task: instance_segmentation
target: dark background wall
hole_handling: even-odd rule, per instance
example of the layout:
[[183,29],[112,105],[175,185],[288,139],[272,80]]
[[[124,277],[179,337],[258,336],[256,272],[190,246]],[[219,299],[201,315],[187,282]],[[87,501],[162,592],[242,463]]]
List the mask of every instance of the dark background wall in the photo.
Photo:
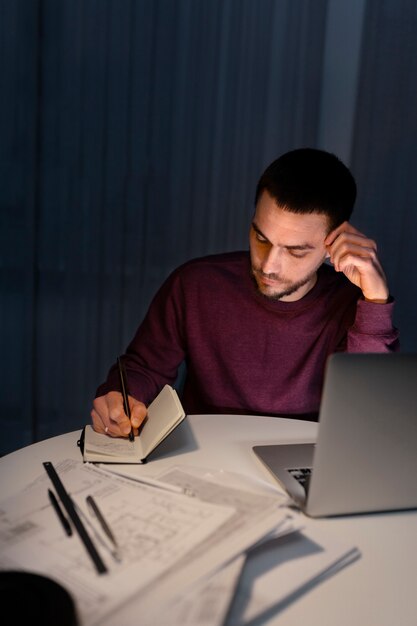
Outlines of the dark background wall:
[[417,351],[417,285],[414,256],[414,236],[417,230],[417,10],[412,0],[203,0],[0,0],[0,454],[52,435],[79,428],[88,421],[92,396],[117,354],[123,351],[160,283],[176,265],[194,256],[246,247],[256,181],[266,165],[284,151],[306,145],[333,150],[351,167],[360,188],[353,223],[376,239],[396,304],[396,323],[401,329],[403,351]]

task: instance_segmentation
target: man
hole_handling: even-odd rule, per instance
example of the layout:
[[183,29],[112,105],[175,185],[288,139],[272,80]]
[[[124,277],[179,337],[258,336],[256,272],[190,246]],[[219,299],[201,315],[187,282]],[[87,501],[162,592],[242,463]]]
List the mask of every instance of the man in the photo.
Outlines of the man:
[[116,365],[112,367],[105,383],[98,388],[91,415],[95,430],[114,436],[128,436],[132,425],[135,435],[146,414],[146,407],[166,382],[172,384],[176,379],[179,365],[185,360],[187,371],[182,400],[186,413],[227,413],[276,415],[317,419],[326,360],[335,351],[364,352],[390,352],[398,349],[398,333],[392,323],[393,304],[384,272],[378,259],[375,242],[356,230],[349,222],[356,196],[356,184],[348,168],[333,154],[314,149],[300,149],[284,154],[267,168],[258,183],[255,199],[255,211],[250,230],[249,251],[214,255],[189,261],[173,272],[156,295],[143,322],[139,327],[124,356],[130,392],[131,424],[124,413]]

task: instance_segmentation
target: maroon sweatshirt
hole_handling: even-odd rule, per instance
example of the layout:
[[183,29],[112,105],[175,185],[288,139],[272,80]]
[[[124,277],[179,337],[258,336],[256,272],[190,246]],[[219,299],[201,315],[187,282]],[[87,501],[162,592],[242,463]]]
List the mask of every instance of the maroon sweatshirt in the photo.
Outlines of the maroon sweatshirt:
[[[301,299],[293,302],[271,301],[259,293],[250,272],[249,252],[234,252],[191,260],[175,270],[164,283],[153,300],[146,316],[128,347],[124,359],[131,395],[148,405],[165,383],[174,384],[181,361],[186,363],[186,377],[181,401],[187,414],[204,413],[228,413],[274,415],[316,418],[319,407],[325,364],[328,355],[336,351],[363,352],[386,352],[399,350],[398,332],[392,325],[393,300],[386,304],[372,304],[364,301],[360,290],[326,263],[320,267],[315,287]],[[97,390],[96,396],[120,389],[116,365],[111,367],[107,380]]]

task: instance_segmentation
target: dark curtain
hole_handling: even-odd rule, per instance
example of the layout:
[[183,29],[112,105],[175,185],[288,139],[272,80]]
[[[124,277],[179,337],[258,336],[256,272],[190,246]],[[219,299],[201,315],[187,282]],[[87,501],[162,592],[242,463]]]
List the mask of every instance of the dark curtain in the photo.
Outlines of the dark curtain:
[[389,279],[391,290],[397,301],[395,319],[401,333],[402,351],[417,352],[417,287],[415,234],[417,230],[417,5],[416,0],[368,0],[366,6],[356,112],[356,122],[353,135],[352,164],[357,179],[359,191],[357,207],[358,224],[377,240],[381,259]]
[[315,143],[320,90],[326,1],[226,0],[0,0],[0,39],[1,51],[1,326],[2,330],[1,401],[2,452],[79,427],[88,421],[91,400],[110,364],[125,347],[158,285],[175,266],[190,257],[218,251],[245,247],[256,179],[269,161],[292,146]]

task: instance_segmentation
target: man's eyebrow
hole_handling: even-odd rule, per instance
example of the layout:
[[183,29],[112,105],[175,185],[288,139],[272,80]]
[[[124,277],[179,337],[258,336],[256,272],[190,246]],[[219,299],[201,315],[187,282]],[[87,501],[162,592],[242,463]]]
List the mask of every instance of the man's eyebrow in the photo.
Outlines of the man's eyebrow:
[[255,231],[258,234],[262,237],[267,241],[270,243],[271,243],[268,239],[262,232],[253,220],[252,222],[252,227]]
[[306,244],[294,245],[289,245],[283,246],[287,249],[292,250],[313,250],[316,248],[315,247],[309,244],[305,243]]
[[[313,250],[316,248],[315,247],[307,243],[303,243],[305,244],[292,245],[288,245],[282,246],[285,248],[289,250]],[[262,232],[258,227],[254,221],[252,221],[252,226],[255,231],[268,242],[271,243],[270,241]]]

